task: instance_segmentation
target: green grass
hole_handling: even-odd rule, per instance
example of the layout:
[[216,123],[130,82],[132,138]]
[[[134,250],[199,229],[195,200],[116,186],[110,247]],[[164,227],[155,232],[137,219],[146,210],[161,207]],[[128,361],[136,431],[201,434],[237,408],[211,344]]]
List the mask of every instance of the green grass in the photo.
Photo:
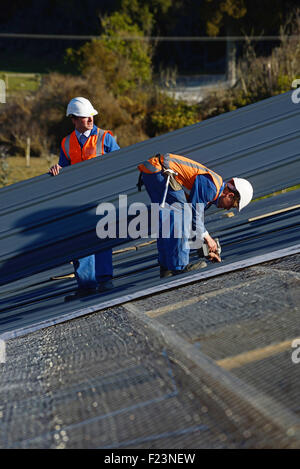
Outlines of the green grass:
[[274,192],[269,194],[268,195],[253,199],[253,202],[264,199],[274,196],[294,190],[299,189],[300,189],[300,184],[294,186],[292,186],[279,191]]
[[66,63],[64,57],[63,51],[60,56],[53,58],[50,56],[42,57],[27,53],[22,54],[19,52],[11,55],[3,50],[0,54],[1,71],[0,69],[0,79],[5,79],[5,74],[8,74],[8,92],[24,91],[33,92],[39,88],[42,76],[52,72],[56,72],[64,74],[78,75],[79,73],[74,64]]
[[9,157],[5,160],[8,164],[7,173],[7,185],[8,185],[40,175],[48,172],[50,166],[58,162],[58,157],[55,157],[47,159],[38,157],[32,157],[30,161],[30,167],[27,168],[26,165],[25,157],[19,156]]
[[6,71],[0,71],[0,79],[4,80],[6,84],[6,91],[10,92],[11,91],[27,91],[31,92],[36,91],[39,87],[41,82],[42,76],[39,74],[21,74],[13,73]]

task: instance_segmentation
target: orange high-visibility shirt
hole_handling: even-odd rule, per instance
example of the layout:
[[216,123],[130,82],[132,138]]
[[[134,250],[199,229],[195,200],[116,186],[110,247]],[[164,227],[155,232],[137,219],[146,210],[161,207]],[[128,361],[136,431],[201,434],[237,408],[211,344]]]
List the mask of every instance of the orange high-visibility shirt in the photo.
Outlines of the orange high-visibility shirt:
[[138,166],[139,171],[149,174],[153,174],[160,171],[164,168],[172,169],[178,174],[173,176],[180,183],[187,194],[190,192],[195,180],[196,176],[201,175],[208,175],[216,186],[217,191],[214,201],[218,198],[221,187],[222,187],[223,181],[222,177],[202,164],[188,158],[178,155],[167,153],[168,154],[153,157]]
[[70,162],[71,165],[99,156],[104,155],[104,142],[106,134],[109,133],[113,135],[110,131],[104,130],[97,128],[97,134],[90,135],[85,143],[82,148],[79,143],[76,135],[75,130],[69,135],[65,137],[62,141],[62,149],[66,157]]

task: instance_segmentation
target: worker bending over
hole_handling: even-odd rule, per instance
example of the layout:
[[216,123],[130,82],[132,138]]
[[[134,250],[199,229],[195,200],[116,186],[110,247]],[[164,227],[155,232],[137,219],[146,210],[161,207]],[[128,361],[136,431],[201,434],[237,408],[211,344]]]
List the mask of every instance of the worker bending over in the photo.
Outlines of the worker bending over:
[[[70,117],[74,126],[74,131],[62,140],[60,154],[59,162],[50,168],[50,173],[56,177],[59,173],[61,168],[94,158],[119,149],[120,148],[116,142],[110,131],[100,129],[94,123],[94,116],[98,114],[88,99],[81,97],[75,97],[68,103],[66,115]],[[66,297],[65,301],[83,297],[98,291],[102,292],[113,288],[112,279],[113,274],[112,257],[112,250],[110,249],[73,261],[78,286],[78,290],[75,294]]]
[[[160,204],[165,202],[169,205],[176,204],[183,213],[184,205],[190,204],[191,218],[194,227],[199,217],[203,217],[203,211],[213,205],[219,208],[228,210],[235,207],[240,211],[253,199],[253,186],[245,179],[235,177],[225,183],[220,175],[199,163],[182,156],[168,153],[164,155],[158,154],[138,166],[140,172],[139,187],[144,184],[152,202]],[[166,277],[194,270],[206,266],[206,262],[189,263],[190,248],[189,243],[189,233],[184,226],[181,237],[175,237],[176,214],[171,210],[170,217],[170,235],[166,237],[161,237],[164,210],[162,207],[159,214],[160,229],[157,241],[158,259],[160,266],[160,277]],[[219,256],[217,243],[209,234],[203,225],[201,232],[203,242],[207,244],[209,251],[209,258],[213,261],[221,261]],[[204,208],[199,213],[199,205]]]

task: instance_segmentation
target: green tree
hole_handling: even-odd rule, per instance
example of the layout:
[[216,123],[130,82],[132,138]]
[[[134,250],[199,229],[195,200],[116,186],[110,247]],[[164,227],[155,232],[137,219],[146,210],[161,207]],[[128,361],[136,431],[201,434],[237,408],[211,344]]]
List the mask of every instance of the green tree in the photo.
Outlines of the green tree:
[[207,20],[206,25],[206,31],[209,36],[218,36],[224,27],[228,30],[232,30],[237,20],[239,20],[245,16],[247,12],[246,0],[205,0],[206,8],[206,15]]
[[141,30],[146,34],[149,35],[153,33],[153,29],[158,24],[160,29],[162,27],[162,23],[166,20],[166,16],[169,11],[171,7],[174,7],[174,3],[172,6],[172,0],[121,0],[121,11],[130,17],[134,23],[138,25]]
[[206,24],[206,33],[210,36],[226,35],[227,33],[240,35],[263,34],[279,34],[281,25],[286,21],[290,13],[299,3],[295,0],[264,0],[263,2],[260,0],[205,0],[201,8]]
[[[151,79],[151,58],[152,52],[151,47],[148,42],[142,40],[144,35],[143,31],[133,21],[126,13],[115,12],[112,15],[105,17],[102,21],[103,32],[102,37],[103,43],[105,47],[124,59],[128,62],[131,72],[128,78],[130,85],[136,84],[149,83]],[[138,40],[134,40],[134,38],[138,38]]]
[[126,13],[115,12],[111,15],[101,18],[102,32],[100,39],[96,39],[86,43],[78,50],[71,49],[67,49],[67,58],[76,63],[81,71],[84,75],[100,73],[105,80],[108,89],[116,95],[135,89],[139,85],[144,85],[151,82],[152,74],[152,49],[148,42],[142,40],[144,35],[143,31],[138,27]]

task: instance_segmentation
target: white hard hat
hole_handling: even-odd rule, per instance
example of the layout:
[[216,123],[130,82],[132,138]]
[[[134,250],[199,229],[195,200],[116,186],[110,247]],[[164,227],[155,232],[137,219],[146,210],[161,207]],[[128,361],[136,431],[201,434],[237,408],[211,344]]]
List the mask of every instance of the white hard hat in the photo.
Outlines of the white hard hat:
[[248,180],[241,178],[234,177],[233,179],[234,185],[237,191],[239,192],[240,198],[238,210],[240,211],[247,205],[251,202],[253,195],[253,188],[251,184]]
[[72,99],[69,103],[67,107],[66,116],[75,115],[73,116],[84,117],[90,117],[98,114],[98,113],[93,107],[90,101],[87,99],[83,97],[77,97]]

